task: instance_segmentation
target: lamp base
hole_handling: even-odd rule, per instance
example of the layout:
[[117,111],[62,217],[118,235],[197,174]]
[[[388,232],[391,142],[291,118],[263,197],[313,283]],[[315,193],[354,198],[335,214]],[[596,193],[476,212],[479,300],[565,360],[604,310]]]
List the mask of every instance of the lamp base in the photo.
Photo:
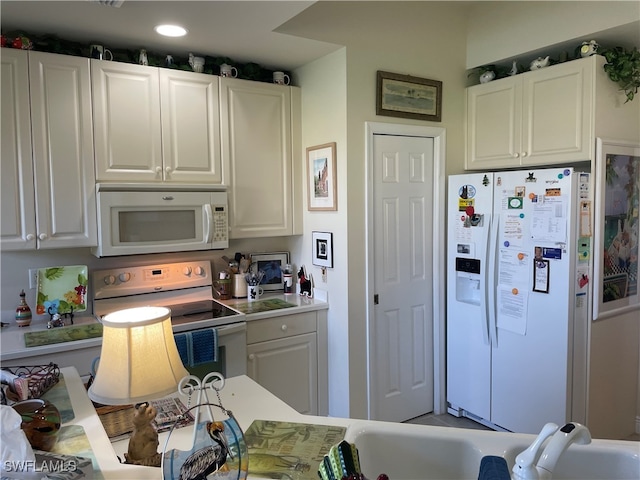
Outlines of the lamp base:
[[134,426],[132,435],[129,441],[128,452],[124,454],[125,459],[125,463],[139,465],[160,467],[162,455],[156,451],[159,444],[157,432],[153,425],[157,412],[155,408],[148,403],[144,402],[135,406],[135,411],[133,421]]

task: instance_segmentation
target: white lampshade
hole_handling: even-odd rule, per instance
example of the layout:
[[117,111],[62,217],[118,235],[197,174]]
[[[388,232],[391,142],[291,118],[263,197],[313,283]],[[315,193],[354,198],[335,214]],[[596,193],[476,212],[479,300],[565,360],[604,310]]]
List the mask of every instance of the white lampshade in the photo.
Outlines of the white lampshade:
[[171,325],[171,312],[168,308],[147,306],[122,310],[107,315],[102,319],[103,331],[101,356],[95,378],[87,394],[93,401],[108,405],[115,405],[137,403],[163,397],[177,391],[178,382],[185,376],[189,374],[184,367],[177,349]]

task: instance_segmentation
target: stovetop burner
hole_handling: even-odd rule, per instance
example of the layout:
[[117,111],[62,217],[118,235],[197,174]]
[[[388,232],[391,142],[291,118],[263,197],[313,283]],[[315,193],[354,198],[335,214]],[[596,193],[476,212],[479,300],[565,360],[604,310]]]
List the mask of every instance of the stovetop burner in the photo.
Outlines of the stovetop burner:
[[164,305],[171,310],[172,322],[174,324],[191,322],[238,315],[239,313],[214,300],[205,300],[173,305]]

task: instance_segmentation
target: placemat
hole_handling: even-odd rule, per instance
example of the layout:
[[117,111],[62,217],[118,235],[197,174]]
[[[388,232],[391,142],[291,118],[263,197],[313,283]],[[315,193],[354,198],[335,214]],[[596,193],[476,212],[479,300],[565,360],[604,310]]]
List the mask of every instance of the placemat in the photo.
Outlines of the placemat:
[[296,304],[289,303],[280,299],[266,299],[250,302],[239,303],[231,306],[245,314],[257,313],[285,308],[296,307]]
[[337,444],[343,439],[347,428],[335,426],[261,420],[255,420],[245,432],[245,440],[249,453],[249,474],[266,478],[288,478],[296,480],[318,480],[318,468],[323,459],[324,455],[328,453],[332,446]]
[[87,436],[83,427],[75,425],[71,425],[62,427],[59,433],[58,439],[51,452],[64,455],[69,455],[86,458],[92,460],[93,470],[93,478],[96,480],[102,480],[104,477],[99,469],[98,463],[92,450]]
[[58,382],[58,383],[42,395],[41,398],[50,402],[57,408],[61,416],[61,423],[66,423],[72,421],[75,416],[71,403],[64,377],[62,374]]
[[32,347],[80,340],[98,337],[102,337],[103,325],[97,322],[96,323],[58,327],[40,331],[28,332],[24,334],[25,342],[25,347]]

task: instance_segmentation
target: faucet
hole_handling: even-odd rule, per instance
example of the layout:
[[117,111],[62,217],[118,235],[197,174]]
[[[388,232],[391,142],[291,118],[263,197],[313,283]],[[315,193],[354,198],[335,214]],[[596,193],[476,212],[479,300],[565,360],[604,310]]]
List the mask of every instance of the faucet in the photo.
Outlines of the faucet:
[[561,428],[552,436],[544,450],[536,467],[541,480],[551,479],[552,473],[559,458],[570,445],[574,443],[579,444],[591,444],[591,436],[589,430],[584,426],[578,423],[573,422],[569,422]]
[[539,475],[535,465],[538,458],[540,448],[545,440],[556,432],[559,427],[554,423],[546,423],[538,435],[533,443],[525,450],[518,455],[515,460],[515,464],[512,470],[513,474],[513,480],[539,480]]
[[[554,423],[547,423],[543,428],[533,443],[516,457],[515,464],[512,470],[513,474],[513,480],[548,480],[552,478],[552,474],[556,464],[562,454],[572,443],[587,444],[591,443],[591,436],[589,430],[579,423],[571,422],[560,428]],[[548,437],[552,437],[545,447],[536,465],[534,466],[540,448]]]

